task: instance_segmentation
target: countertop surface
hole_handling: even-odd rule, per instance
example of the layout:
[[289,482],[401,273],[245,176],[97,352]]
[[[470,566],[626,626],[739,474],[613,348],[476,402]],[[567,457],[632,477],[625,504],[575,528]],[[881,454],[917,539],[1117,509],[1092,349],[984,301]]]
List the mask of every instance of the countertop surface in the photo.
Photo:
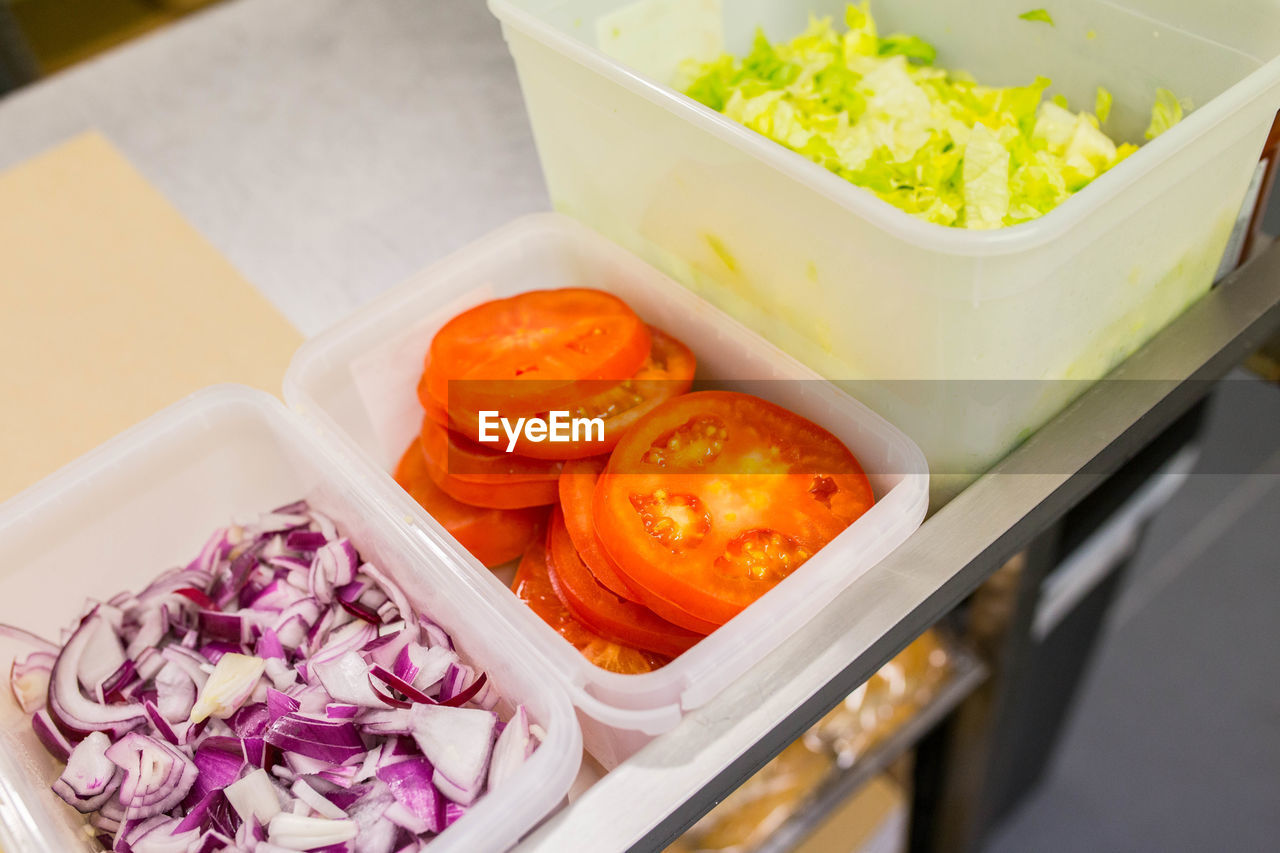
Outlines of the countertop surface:
[[518,83],[497,23],[481,0],[306,0],[233,0],[0,99],[0,170],[92,127],[101,131],[157,189],[306,335],[316,333],[396,282],[516,216],[549,207]]

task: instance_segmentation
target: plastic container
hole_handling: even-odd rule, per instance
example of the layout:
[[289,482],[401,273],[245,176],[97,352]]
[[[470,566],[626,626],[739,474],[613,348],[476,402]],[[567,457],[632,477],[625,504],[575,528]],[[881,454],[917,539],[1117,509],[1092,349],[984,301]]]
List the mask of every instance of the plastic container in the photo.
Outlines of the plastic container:
[[[53,638],[81,612],[87,596],[105,599],[124,589],[139,589],[166,567],[188,563],[214,529],[303,497],[332,516],[365,556],[400,582],[411,599],[451,632],[462,655],[487,671],[504,698],[500,711],[522,701],[548,737],[521,770],[431,843],[431,851],[500,850],[512,845],[564,799],[581,761],[581,738],[572,707],[540,660],[502,628],[486,604],[465,588],[445,559],[424,559],[421,548],[412,546],[412,521],[393,517],[362,480],[362,470],[317,440],[313,431],[268,395],[238,386],[218,386],[198,393],[129,430],[7,502],[0,509],[0,620]],[[48,790],[61,768],[34,738],[29,721],[6,690],[0,701],[0,846],[8,853],[38,853],[98,849],[83,832],[84,820]],[[0,663],[26,651],[25,646],[0,637]]]
[[[809,13],[843,19],[843,0],[491,0],[515,60],[553,204],[634,251],[830,379],[863,381],[856,394],[910,434],[929,457],[938,499],[947,496],[981,472],[1085,387],[1106,373],[1209,288],[1280,99],[1280,18],[1265,0],[1238,0],[1227,10],[1195,0],[1084,0],[1052,7],[1055,26],[1022,20],[1026,1],[873,0],[879,31],[917,33],[938,47],[938,66],[966,70],[985,83],[1020,86],[1043,74],[1075,105],[1091,108],[1099,84],[1116,97],[1107,131],[1124,140],[1141,142],[1157,86],[1166,87],[1197,106],[1184,120],[1043,218],[1003,230],[970,232],[919,221],[783,147],[677,93],[669,86],[680,59],[746,52],[758,25],[773,39],[788,39],[804,30]],[[953,380],[1037,380],[976,385]],[[942,380],[898,384],[879,380]]]
[[[285,376],[285,399],[328,431],[342,436],[381,472],[377,478],[397,491],[397,509],[423,527],[432,527],[466,567],[470,583],[492,601],[554,667],[579,708],[587,749],[603,764],[611,767],[653,736],[674,727],[685,710],[697,707],[746,670],[838,592],[905,540],[924,518],[928,478],[923,457],[912,442],[871,411],[656,270],[573,220],[551,213],[519,219],[396,287],[348,320],[305,343]],[[733,388],[764,396],[830,429],[854,451],[870,477],[879,502],[800,569],[737,617],[664,668],[644,675],[620,675],[593,666],[527,608],[488,570],[462,549],[387,475],[419,429],[424,414],[415,391],[430,340],[441,325],[462,310],[487,300],[535,289],[588,285],[613,292],[629,303],[641,317],[690,344],[699,359],[698,382],[734,380]]]

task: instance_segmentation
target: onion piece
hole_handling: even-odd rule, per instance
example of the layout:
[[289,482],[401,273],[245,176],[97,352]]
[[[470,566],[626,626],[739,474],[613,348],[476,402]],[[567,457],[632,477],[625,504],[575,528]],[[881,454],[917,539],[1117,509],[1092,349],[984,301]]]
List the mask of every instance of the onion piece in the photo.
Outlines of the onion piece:
[[15,657],[11,665],[10,678],[10,687],[15,699],[24,713],[32,714],[45,707],[52,667],[57,658],[55,653],[44,651],[35,651],[21,661]]
[[462,805],[470,805],[481,793],[488,769],[497,717],[490,711],[433,705],[415,705],[410,713],[413,721],[413,737],[426,757],[434,765],[433,782],[444,796]]
[[47,708],[38,711],[33,715],[32,724],[35,735],[40,742],[53,757],[65,762],[73,751],[73,746],[60,729],[56,726],[49,713]]
[[268,828],[268,839],[270,843],[289,850],[311,850],[355,839],[357,832],[357,824],[350,819],[336,820],[326,818],[302,816],[282,812],[271,819]]
[[418,757],[405,759],[380,767],[376,773],[377,778],[386,783],[395,799],[426,825],[431,832],[439,832],[443,828],[445,804],[444,798],[432,783],[435,768],[428,758]]
[[194,829],[175,834],[174,830],[180,823],[179,819],[161,815],[157,815],[135,825],[125,835],[125,845],[116,849],[128,850],[132,853],[187,853],[193,843],[199,839],[200,832]]
[[101,807],[116,791],[120,785],[119,768],[105,755],[112,742],[103,732],[92,732],[73,749],[62,773],[52,786],[55,793],[82,813],[89,813]]
[[492,791],[501,786],[504,781],[515,773],[532,753],[535,746],[529,730],[529,718],[524,706],[520,705],[513,716],[502,729],[493,748],[488,775],[488,790]]
[[91,634],[77,665],[77,676],[80,683],[86,691],[94,692],[95,688],[115,673],[126,661],[125,652],[116,629],[107,617],[108,612],[105,605],[100,605],[96,610],[100,617],[92,621]]
[[123,771],[124,775],[120,783],[119,797],[130,819],[141,819],[168,811],[184,799],[199,775],[195,764],[173,745],[131,731],[106,749],[105,755]]
[[94,702],[80,694],[78,674],[81,660],[85,655],[88,645],[97,635],[101,625],[107,624],[96,608],[84,618],[65,644],[52,669],[49,688],[48,703],[51,718],[65,731],[77,734],[86,734],[93,731],[102,731],[115,739],[147,722],[145,712],[141,703],[129,703],[106,705]]
[[395,675],[379,665],[373,665],[368,671],[370,677],[375,678],[402,693],[412,702],[428,704],[436,704],[434,700],[417,689],[411,684]]
[[157,692],[156,706],[162,716],[172,724],[189,719],[196,700],[197,686],[188,671],[180,665],[168,661],[155,676],[155,684]]
[[182,737],[160,710],[150,699],[144,701],[144,709],[152,726],[160,736],[172,744],[177,745],[183,742]]
[[335,659],[312,665],[313,672],[330,696],[337,701],[372,708],[381,708],[385,705],[370,688],[368,678],[370,671],[363,658],[356,651],[347,651]]
[[420,620],[422,634],[426,634],[427,644],[431,647],[441,646],[450,650],[454,650],[452,639],[442,627],[425,617]]
[[281,805],[276,786],[267,772],[261,769],[256,769],[226,787],[223,792],[227,800],[243,821],[255,820],[262,824],[266,824],[282,811]]
[[305,530],[294,530],[289,533],[285,540],[285,547],[292,551],[314,552],[325,545],[327,541],[323,533]]
[[203,590],[193,587],[183,587],[173,591],[178,595],[182,596],[193,602],[202,609],[209,610],[217,610],[215,602]]
[[299,713],[289,713],[273,721],[263,738],[266,742],[286,751],[332,764],[340,764],[368,750],[355,727],[350,721],[334,721],[303,716]]
[[[431,824],[419,817],[403,803],[397,800],[388,806],[383,814],[383,818],[406,830],[416,836],[436,831]],[[444,805],[441,809],[441,818],[443,819]]]
[[264,671],[265,662],[260,658],[239,654],[226,654],[220,658],[207,682],[202,688],[189,717],[190,722],[196,723],[210,716],[224,720],[243,705],[255,688]]
[[316,550],[310,567],[308,584],[311,594],[322,602],[327,603],[333,600],[335,588],[345,586],[355,580],[359,557],[354,546],[347,537],[343,537],[326,543]]
[[441,700],[439,704],[446,706],[459,707],[472,700],[485,686],[487,682],[487,673],[480,673],[479,677],[465,689],[455,695],[445,699]]
[[393,709],[384,710],[366,713],[361,719],[361,727],[367,733],[375,735],[409,735],[413,729],[413,722],[408,708],[402,709]]
[[360,568],[360,572],[372,579],[394,604],[399,615],[405,622],[405,633],[410,641],[416,640],[418,635],[418,624],[416,615],[402,590],[370,563],[366,563]]
[[347,818],[346,812],[339,808],[320,794],[303,779],[297,779],[290,789],[294,796],[306,804],[309,808],[320,816],[332,819],[343,819]]
[[126,687],[133,682],[136,672],[136,666],[132,660],[126,659],[114,673],[95,686],[93,692],[95,697],[101,702],[108,704],[116,702],[121,698]]

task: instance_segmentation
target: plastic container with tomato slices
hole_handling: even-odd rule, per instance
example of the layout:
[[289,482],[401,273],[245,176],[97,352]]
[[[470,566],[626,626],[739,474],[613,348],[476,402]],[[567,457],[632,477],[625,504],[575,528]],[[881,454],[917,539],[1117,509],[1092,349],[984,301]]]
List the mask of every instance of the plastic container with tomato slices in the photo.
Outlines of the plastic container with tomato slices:
[[627,302],[643,319],[689,344],[699,360],[695,389],[722,381],[791,409],[830,430],[855,453],[870,478],[878,503],[794,573],[745,611],[662,669],[639,675],[621,675],[595,667],[528,609],[488,570],[453,541],[452,553],[468,583],[486,597],[554,668],[577,706],[588,751],[606,767],[618,763],[654,736],[672,728],[686,711],[700,706],[811,617],[829,599],[903,542],[922,522],[928,501],[928,472],[923,456],[914,443],[882,418],[693,293],[594,232],[560,214],[537,214],[515,221],[401,284],[350,318],[307,342],[298,352],[285,379],[285,398],[303,415],[348,444],[381,472],[376,478],[384,489],[394,489],[396,509],[420,527],[451,540],[388,474],[421,425],[423,411],[415,391],[429,343],[438,328],[462,310],[488,300],[536,289],[589,286],[612,292]]
[[[419,528],[414,519],[391,514],[369,483],[366,468],[316,435],[316,430],[265,393],[231,385],[208,388],[152,417],[0,505],[0,623],[16,625],[53,639],[81,613],[87,596],[102,601],[123,590],[139,590],[167,568],[189,562],[214,530],[304,497],[332,518],[368,559],[394,579],[417,606],[448,630],[462,657],[487,673],[503,698],[497,709],[505,715],[519,702],[546,732],[546,739],[521,769],[429,844],[433,852],[507,849],[559,805],[569,790],[581,762],[581,737],[572,706],[539,660],[459,577],[453,554],[435,544],[436,532]],[[82,817],[48,789],[62,769],[37,741],[29,720],[5,688],[0,699],[0,849],[10,852],[100,850]],[[23,643],[0,637],[0,664],[30,651]]]

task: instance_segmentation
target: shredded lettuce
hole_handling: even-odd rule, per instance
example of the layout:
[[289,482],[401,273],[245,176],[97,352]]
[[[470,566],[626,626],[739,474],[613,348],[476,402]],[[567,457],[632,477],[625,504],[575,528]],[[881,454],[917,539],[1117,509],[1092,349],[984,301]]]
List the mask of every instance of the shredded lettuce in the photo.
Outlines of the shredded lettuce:
[[[1025,87],[984,87],[963,73],[936,68],[934,46],[911,34],[880,35],[867,1],[847,8],[842,32],[827,18],[811,18],[807,30],[790,41],[775,43],[759,32],[749,52],[741,57],[725,55],[708,62],[685,62],[677,85],[692,98],[799,153],[910,214],[941,225],[977,229],[1010,226],[1042,216],[1137,149],[1132,144],[1119,145],[1098,128],[1111,112],[1111,94],[1099,86],[1094,113],[1072,111],[1062,95],[1045,100],[1051,81],[1041,76]],[[1181,117],[1182,106],[1168,92],[1158,98],[1152,126],[1159,132]]]
[[1035,9],[1023,13],[1018,16],[1020,19],[1031,22],[1040,22],[1049,24],[1050,26],[1054,26],[1054,22],[1049,12],[1044,9]]
[[1100,123],[1105,123],[1108,119],[1113,102],[1113,97],[1109,90],[1099,85],[1096,92],[1094,113]]
[[1145,139],[1152,140],[1180,121],[1183,116],[1183,107],[1176,96],[1169,90],[1164,88],[1157,88],[1155,101],[1153,105],[1150,123],[1145,133]]
[[878,55],[882,56],[901,55],[906,56],[909,60],[925,65],[932,65],[936,58],[936,51],[934,47],[917,36],[901,34],[892,34],[881,39],[878,50]]

